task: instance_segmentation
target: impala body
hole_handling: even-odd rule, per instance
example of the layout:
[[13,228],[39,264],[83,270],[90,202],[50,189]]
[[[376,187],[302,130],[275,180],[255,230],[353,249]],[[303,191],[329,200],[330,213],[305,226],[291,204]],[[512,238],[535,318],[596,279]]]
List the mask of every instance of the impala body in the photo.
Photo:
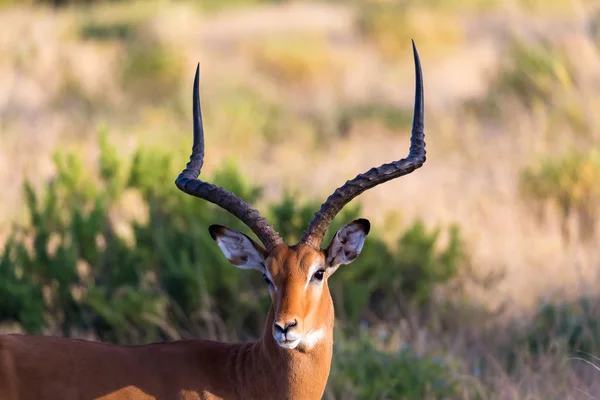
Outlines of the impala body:
[[326,248],[321,248],[321,241],[336,214],[350,201],[364,191],[384,182],[408,174],[425,163],[425,148],[423,128],[423,87],[420,61],[413,42],[416,77],[415,107],[410,151],[407,158],[382,165],[356,177],[334,191],[318,211],[298,244],[289,247],[259,213],[238,197],[222,188],[198,179],[204,158],[204,137],[199,98],[199,69],[196,70],[193,95],[194,139],[190,161],[175,182],[178,188],[187,193],[219,205],[243,221],[256,234],[262,245],[242,233],[217,225],[209,226],[209,232],[227,259],[237,268],[257,270],[263,274],[272,300],[262,337],[253,343],[231,344],[204,340],[194,340],[136,346],[121,346],[71,339],[21,335],[0,335],[0,400],[30,400],[59,399],[64,400],[113,399],[320,399],[324,392],[330,369],[333,347],[334,309],[327,281],[340,265],[349,264],[359,255],[371,226],[365,218],[352,221],[339,230]]

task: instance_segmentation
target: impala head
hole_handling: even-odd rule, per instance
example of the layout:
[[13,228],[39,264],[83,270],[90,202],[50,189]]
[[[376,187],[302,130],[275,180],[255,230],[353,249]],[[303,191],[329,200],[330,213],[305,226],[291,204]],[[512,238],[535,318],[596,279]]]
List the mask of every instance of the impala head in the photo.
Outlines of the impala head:
[[294,246],[289,246],[283,243],[268,251],[244,234],[220,225],[212,225],[209,229],[211,235],[229,261],[238,268],[257,270],[262,274],[271,296],[274,314],[273,324],[271,328],[273,337],[280,346],[288,349],[301,348],[310,348],[323,338],[326,331],[333,327],[333,306],[328,287],[328,279],[340,265],[352,262],[361,251],[370,226],[366,219],[358,219],[341,228],[326,249],[320,249],[302,242]]
[[326,248],[321,248],[321,242],[334,217],[349,202],[364,191],[387,181],[410,173],[425,163],[425,151],[423,119],[424,106],[422,73],[418,54],[413,42],[416,80],[414,115],[410,151],[406,158],[384,164],[357,176],[340,187],[324,202],[305,232],[300,242],[292,247],[285,244],[278,234],[259,213],[240,198],[222,188],[198,179],[203,162],[204,152],[204,137],[199,98],[199,67],[196,71],[193,94],[194,140],[190,161],[176,180],[177,187],[186,193],[209,201],[227,210],[241,220],[255,233],[262,245],[244,234],[220,225],[210,225],[209,232],[227,259],[238,268],[257,270],[262,274],[269,289],[274,317],[271,330],[274,340],[283,348],[305,350],[317,344],[333,327],[333,306],[327,281],[339,266],[351,263],[360,253],[370,228],[369,222],[365,219],[358,219],[347,224],[338,231]]

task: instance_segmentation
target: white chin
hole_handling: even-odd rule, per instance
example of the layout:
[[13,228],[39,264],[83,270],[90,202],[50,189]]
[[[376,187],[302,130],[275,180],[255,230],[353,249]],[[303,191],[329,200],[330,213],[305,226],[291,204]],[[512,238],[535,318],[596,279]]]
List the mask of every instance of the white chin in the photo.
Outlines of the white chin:
[[299,338],[293,341],[287,341],[279,342],[281,341],[276,341],[279,346],[285,349],[292,350],[296,348],[301,341],[301,338]]

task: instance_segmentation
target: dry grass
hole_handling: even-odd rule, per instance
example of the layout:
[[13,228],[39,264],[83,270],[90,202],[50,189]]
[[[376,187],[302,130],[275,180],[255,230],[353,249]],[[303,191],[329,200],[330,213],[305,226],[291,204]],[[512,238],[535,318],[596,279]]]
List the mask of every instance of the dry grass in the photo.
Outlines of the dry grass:
[[258,69],[267,75],[276,79],[280,84],[288,86],[293,85],[322,85],[336,78],[339,69],[334,58],[330,47],[325,38],[316,36],[293,36],[286,36],[270,37],[263,40],[255,41],[248,45],[248,50]]
[[358,25],[366,40],[370,41],[381,53],[384,58],[393,61],[406,56],[408,52],[404,44],[412,38],[419,43],[422,51],[428,52],[430,56],[435,55],[442,56],[451,52],[462,43],[464,32],[464,26],[460,22],[459,16],[453,13],[429,7],[422,7],[417,4],[408,6],[404,4],[392,2],[371,3],[367,2],[360,10]]
[[[143,9],[112,4],[89,11],[71,10],[56,13],[24,7],[0,11],[0,144],[0,244],[8,232],[9,223],[22,218],[20,183],[27,176],[36,186],[52,175],[51,154],[55,149],[75,143],[90,157],[95,157],[95,132],[99,123],[107,125],[124,155],[137,145],[149,143],[173,150],[183,164],[189,144],[189,89],[195,62],[202,60],[202,95],[207,136],[207,172],[233,156],[251,180],[265,184],[268,196],[279,198],[287,187],[307,198],[323,198],[348,178],[375,165],[406,155],[409,133],[390,135],[385,123],[352,123],[342,132],[334,131],[345,110],[361,104],[377,104],[409,110],[413,94],[409,36],[417,39],[425,71],[427,115],[428,163],[420,172],[363,194],[364,215],[383,228],[390,213],[398,213],[401,223],[421,216],[431,226],[459,221],[476,266],[482,272],[502,272],[506,276],[493,291],[476,296],[491,305],[508,304],[508,315],[525,315],[542,299],[571,298],[597,290],[600,256],[594,243],[600,238],[596,231],[589,242],[564,240],[560,213],[549,209],[545,220],[539,220],[519,191],[520,171],[571,147],[599,147],[598,90],[600,57],[598,37],[588,36],[581,21],[572,19],[565,10],[594,10],[584,1],[496,1],[495,10],[516,9],[521,17],[479,6],[484,3],[470,0],[464,7],[470,11],[459,19],[460,3],[450,12],[441,7],[389,11],[377,9],[372,16],[345,6],[294,4],[223,13],[209,18],[188,4],[145,3]],[[522,372],[520,382],[509,376],[488,377],[498,391],[494,399],[548,398],[583,399],[591,389],[597,397],[600,371],[563,354],[552,354]],[[516,31],[518,41],[545,42],[568,55],[563,60],[552,57],[551,73],[541,77],[520,75],[521,66],[513,71],[520,78],[544,84],[544,98],[525,103],[517,91],[502,93],[492,104],[494,119],[476,107],[465,107],[465,100],[480,105],[498,90],[494,85],[505,66]],[[149,63],[128,50],[139,50],[137,32],[151,32],[165,52],[155,56],[160,61],[178,59],[177,64],[160,65],[143,80],[136,76],[139,67],[128,69],[133,62]],[[152,101],[141,105],[131,101],[136,91]],[[154,91],[152,77],[161,73],[160,91]],[[567,65],[563,61],[579,56],[584,62]],[[323,141],[323,124],[331,126],[327,140]],[[387,224],[388,232],[397,232],[400,227]],[[529,96],[532,88],[517,83]],[[491,25],[482,27],[491,12]],[[528,15],[537,22],[529,27]]]

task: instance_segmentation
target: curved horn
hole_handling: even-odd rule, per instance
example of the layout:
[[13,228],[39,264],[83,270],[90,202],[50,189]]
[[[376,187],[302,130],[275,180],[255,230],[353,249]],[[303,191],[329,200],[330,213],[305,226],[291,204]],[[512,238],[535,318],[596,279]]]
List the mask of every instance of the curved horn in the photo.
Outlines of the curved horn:
[[303,236],[301,241],[318,249],[326,232],[334,218],[347,203],[365,191],[385,182],[408,174],[423,165],[426,159],[424,136],[424,105],[423,82],[420,59],[414,41],[412,43],[415,67],[416,81],[414,111],[410,150],[407,158],[385,164],[358,175],[353,179],[348,181],[342,186],[335,190],[323,204],[309,225]]
[[216,185],[197,179],[203,166],[204,150],[204,136],[199,94],[199,63],[194,78],[193,99],[193,142],[192,153],[185,169],[180,173],[175,182],[178,188],[188,194],[211,202],[230,212],[247,225],[257,236],[269,252],[283,242],[277,233],[264,217],[261,217],[257,210],[252,207],[234,194]]

